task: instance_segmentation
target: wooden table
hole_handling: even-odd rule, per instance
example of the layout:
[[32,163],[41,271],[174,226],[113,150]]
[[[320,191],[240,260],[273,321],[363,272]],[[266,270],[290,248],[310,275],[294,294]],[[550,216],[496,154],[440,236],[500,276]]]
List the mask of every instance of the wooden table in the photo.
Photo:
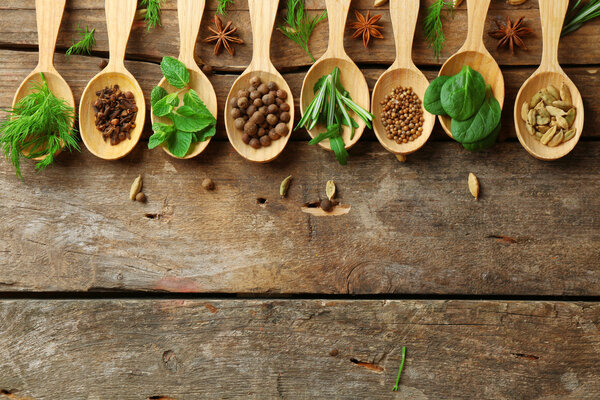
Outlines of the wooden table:
[[[574,152],[556,163],[533,160],[516,140],[512,120],[513,101],[521,84],[534,70],[541,57],[541,34],[536,0],[515,7],[493,0],[487,20],[524,17],[537,34],[526,41],[530,51],[496,51],[494,39],[486,37],[486,44],[503,68],[507,91],[501,143],[486,152],[471,154],[449,139],[438,128],[425,147],[402,164],[384,150],[369,131],[351,151],[349,165],[339,167],[331,154],[307,144],[307,133],[297,132],[279,159],[265,166],[247,163],[229,145],[222,124],[204,155],[189,161],[176,160],[142,142],[130,156],[115,162],[100,161],[85,150],[78,154],[62,154],[54,168],[36,174],[28,162],[21,182],[3,159],[0,166],[0,399],[374,398],[435,399],[600,399],[600,100],[600,23],[591,23],[562,41],[559,58],[583,93],[586,109],[586,130]],[[102,0],[69,0],[58,39],[57,68],[73,88],[77,103],[86,83],[97,71],[108,50]],[[37,63],[37,40],[34,0],[4,0],[0,6],[0,108],[9,107],[18,84]],[[168,0],[162,15],[163,27],[146,32],[142,22],[135,23],[127,53],[127,65],[148,96],[161,77],[158,63],[163,55],[176,55],[178,39],[175,0]],[[221,116],[228,88],[251,59],[251,36],[246,1],[237,0],[228,12],[247,44],[236,48],[236,57],[212,55],[212,46],[198,42],[197,56],[216,71],[210,78],[218,95]],[[346,34],[347,53],[361,66],[371,86],[395,56],[389,14],[386,8],[372,11],[383,14],[384,40],[374,40],[369,50]],[[299,48],[275,31],[271,50],[275,66],[283,72],[296,98],[311,60]],[[325,196],[325,181],[336,181],[341,202],[352,206],[347,216],[317,217],[301,212],[300,206]],[[93,56],[64,58],[64,52],[74,38],[74,26],[79,20],[97,30]],[[465,36],[466,12],[463,4],[445,24],[447,40],[440,62],[459,48]],[[432,79],[440,69],[419,28],[414,48],[415,61]],[[129,185],[141,173],[148,202],[144,205],[128,200]],[[317,26],[310,44],[317,57],[325,50],[327,23]],[[482,185],[480,201],[474,201],[467,189],[468,172],[477,174]],[[408,351],[400,392],[392,392],[404,345]],[[199,38],[205,38],[217,0],[209,0]],[[279,196],[279,183],[290,173],[294,178],[286,199]],[[199,185],[206,176],[214,180],[217,190],[208,193]],[[352,6],[364,12],[372,7],[372,0],[355,0]],[[323,7],[323,0],[306,0],[312,14]]]

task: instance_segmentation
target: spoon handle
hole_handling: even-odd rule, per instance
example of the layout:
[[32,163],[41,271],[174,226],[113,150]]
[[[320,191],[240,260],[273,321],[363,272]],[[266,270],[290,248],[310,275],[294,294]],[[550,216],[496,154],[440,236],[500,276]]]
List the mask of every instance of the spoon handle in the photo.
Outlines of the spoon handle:
[[279,0],[248,0],[248,4],[252,30],[253,50],[252,60],[250,64],[253,70],[268,71],[273,72],[274,68],[270,59],[270,47],[271,39],[274,23],[276,17]]
[[543,41],[543,48],[542,59],[540,69],[547,71],[561,71],[558,61],[558,48],[561,32],[569,1],[567,0],[539,0],[539,4],[541,20]]
[[109,45],[109,64],[106,68],[113,71],[121,71],[125,70],[124,64],[124,60],[127,43],[137,7],[137,0],[105,0],[105,12],[106,16]]
[[328,48],[326,53],[329,57],[338,58],[348,58],[344,49],[344,34],[347,16],[349,9],[351,0],[326,0],[327,13],[329,24],[329,31]]
[[488,52],[483,43],[483,34],[487,15],[490,3],[490,0],[467,0],[468,22],[467,38],[462,49],[467,50],[480,51],[486,53]]
[[64,9],[66,0],[36,0],[36,13],[39,48],[39,57],[38,70],[43,71],[53,70],[53,59],[57,37]]
[[205,0],[178,0],[177,4],[180,40],[180,47],[179,60],[183,62],[188,68],[198,69],[197,65],[194,59],[194,54],[195,46],[205,6]]
[[396,51],[396,59],[393,66],[403,68],[411,68],[414,64],[412,60],[412,47],[417,19],[419,10],[419,0],[390,0],[390,15],[393,28]]

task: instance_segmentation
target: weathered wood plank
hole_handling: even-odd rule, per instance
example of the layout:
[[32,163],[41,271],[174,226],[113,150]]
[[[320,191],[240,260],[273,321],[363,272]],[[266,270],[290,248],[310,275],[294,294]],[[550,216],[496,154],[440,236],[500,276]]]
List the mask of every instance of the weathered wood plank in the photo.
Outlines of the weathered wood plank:
[[[291,301],[92,300],[86,301],[0,301],[0,399],[198,399],[202,398],[301,399],[317,398],[340,399],[362,398],[427,400],[442,399],[528,399],[595,400],[600,397],[600,305],[587,303],[432,301]],[[402,345],[407,347],[407,356],[399,392],[392,391],[400,361]]]
[[[536,1],[516,8],[508,5],[503,0],[493,0],[487,20],[485,32],[494,29],[494,20],[504,20],[508,14],[514,20],[524,15],[528,25],[535,30],[536,35],[525,40],[530,51],[521,51],[514,55],[507,51],[495,51],[497,40],[485,35],[485,43],[501,65],[538,65],[541,58],[541,29]],[[165,54],[175,55],[178,41],[178,31],[175,2],[169,1],[163,12],[163,27],[147,32],[142,22],[136,23],[128,47],[128,57],[158,60]],[[34,1],[11,0],[0,5],[0,46],[34,46],[37,42]],[[97,51],[107,51],[108,45],[102,0],[72,0],[66,10],[58,40],[58,48],[63,51],[70,46],[75,36],[75,27],[79,20],[96,29]],[[251,58],[251,33],[246,0],[238,0],[227,16],[239,27],[240,35],[248,44],[237,47],[235,58],[225,54],[215,57],[212,52],[212,45],[199,42],[196,50],[199,57],[219,70],[240,71],[246,67]],[[600,23],[592,22],[563,40],[560,49],[560,62],[568,64],[596,64],[600,59],[600,50],[595,40],[600,34]],[[384,27],[384,40],[377,40],[365,51],[361,41],[351,39],[349,31],[344,42],[349,55],[357,62],[367,64],[391,64],[395,55],[391,23],[387,6],[373,11],[384,15],[380,22]],[[275,67],[287,69],[310,65],[311,60],[301,49],[278,32],[274,32],[271,50]],[[444,22],[447,43],[442,55],[441,63],[462,45],[466,32],[466,11],[464,3],[453,15]],[[419,22],[413,51],[416,63],[420,65],[439,65],[426,42]],[[327,45],[327,23],[321,23],[316,28],[311,39],[311,47],[316,58],[325,52]],[[209,36],[207,27],[211,22],[217,1],[210,1],[202,23],[200,38]],[[372,0],[353,1],[353,7],[363,10],[372,7]],[[315,0],[308,3],[314,14],[324,8],[324,0]],[[283,2],[279,14],[284,15]],[[423,19],[424,9],[422,9],[419,21]],[[349,21],[355,20],[351,12]],[[428,0],[423,7],[432,2]]]
[[[0,50],[0,119],[5,115],[2,109],[10,107],[15,92],[21,82],[37,64],[37,54],[32,52]],[[600,103],[597,98],[600,88],[600,74],[596,68],[566,68],[566,71],[580,89],[586,106],[586,127],[582,135],[589,137],[599,137],[600,133],[595,127],[600,126]],[[63,55],[57,55],[55,59],[57,68],[72,88],[77,105],[84,88],[88,82],[98,71],[99,58],[74,56],[67,61]],[[516,69],[508,69],[504,71],[506,84],[506,101],[503,116],[503,137],[516,137],[513,121],[513,104],[519,89],[523,82],[533,73],[534,69],[524,67]],[[146,62],[132,61],[125,64],[137,78],[146,96],[146,101],[149,105],[151,89],[158,83],[162,76],[158,65]],[[219,121],[220,127],[216,137],[227,141],[222,122],[222,116],[226,99],[230,88],[237,76],[233,74],[217,74],[209,76],[218,97]],[[302,83],[305,73],[296,72],[284,74],[298,104]],[[384,69],[379,68],[363,68],[371,90]],[[294,133],[293,140],[307,140],[310,136],[302,129]],[[448,140],[448,136],[437,126],[434,139]],[[361,140],[376,140],[372,131],[368,131]],[[429,79],[435,79],[438,71],[425,71]],[[149,117],[146,136],[150,134]],[[297,109],[296,116],[300,119],[300,113]]]
[[[254,165],[242,159],[227,142],[213,142],[202,156],[188,161],[174,160],[158,149],[152,152],[138,147],[128,158],[113,162],[100,161],[86,151],[77,155],[62,155],[56,167],[37,175],[27,165],[23,182],[17,182],[12,168],[3,159],[0,163],[0,291],[80,291],[102,289],[188,292],[317,293],[416,293],[534,295],[597,295],[600,288],[600,226],[599,217],[600,142],[583,142],[568,156],[554,163],[540,162],[528,156],[518,143],[502,143],[489,151],[473,155],[452,142],[431,142],[402,165],[376,142],[360,143],[352,150],[348,167],[338,166],[330,153],[302,142],[291,142],[278,160],[266,165]],[[315,217],[301,212],[300,205],[323,198],[327,179],[336,180],[342,203],[352,206],[347,216]],[[141,172],[149,202],[144,205],[128,201],[130,183]],[[476,173],[482,185],[481,200],[475,201],[467,191],[467,173]],[[295,176],[286,199],[279,197],[279,182],[287,175]],[[206,193],[199,184],[206,177],[214,179],[217,189]]]

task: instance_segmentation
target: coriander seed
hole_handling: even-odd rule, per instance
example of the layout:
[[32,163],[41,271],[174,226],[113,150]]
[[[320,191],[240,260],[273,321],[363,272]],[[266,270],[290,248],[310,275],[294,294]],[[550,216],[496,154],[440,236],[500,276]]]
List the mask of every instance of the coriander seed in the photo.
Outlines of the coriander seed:
[[379,103],[383,106],[381,117],[381,121],[386,133],[388,139],[393,140],[398,144],[408,143],[420,137],[423,132],[424,117],[422,109],[422,102],[412,88],[397,87]]

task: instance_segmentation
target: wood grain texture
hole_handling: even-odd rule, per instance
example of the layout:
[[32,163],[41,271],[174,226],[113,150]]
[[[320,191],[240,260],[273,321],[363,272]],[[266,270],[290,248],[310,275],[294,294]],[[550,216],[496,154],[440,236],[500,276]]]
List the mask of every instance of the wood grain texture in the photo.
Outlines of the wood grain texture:
[[[216,398],[231,399],[353,399],[360,398],[425,400],[444,399],[470,399],[594,400],[600,397],[600,330],[600,305],[583,303],[435,301],[282,301],[213,300],[124,301],[95,300],[91,301],[0,301],[0,382],[0,399],[185,399]],[[399,392],[392,392],[403,346],[408,349]]]
[[[539,65],[542,53],[541,32],[537,2],[531,1],[518,7],[507,5],[505,0],[493,0],[484,27],[485,44],[500,65]],[[227,19],[233,21],[247,45],[237,46],[235,57],[225,54],[215,57],[212,53],[212,45],[201,43],[202,38],[209,36],[208,26],[216,8],[216,0],[207,1],[207,10],[204,15],[196,52],[198,57],[218,69],[241,72],[251,61],[252,40],[246,0],[238,0],[228,13]],[[163,55],[175,55],[178,32],[175,0],[169,0],[164,8],[162,16],[163,26],[147,32],[143,21],[135,22],[126,54],[131,58],[160,60]],[[37,41],[33,0],[8,0],[0,4],[0,45],[35,46]],[[369,9],[374,13],[384,15],[380,21],[384,28],[384,40],[377,40],[365,51],[361,40],[351,39],[351,31],[346,31],[344,44],[349,56],[357,63],[374,64],[392,64],[395,54],[391,22],[387,6],[373,9],[373,0],[354,0],[351,5],[365,13]],[[76,37],[75,28],[77,22],[83,21],[96,29],[97,44],[94,50],[108,52],[108,42],[102,0],[70,0],[62,24],[57,47],[64,51]],[[438,62],[425,41],[421,24],[424,14],[424,7],[433,1],[422,1],[413,53],[417,65],[440,65],[448,57],[456,52],[463,43],[466,37],[467,15],[465,2],[454,12],[454,16],[443,21],[447,43]],[[596,44],[596,38],[600,36],[600,24],[593,21],[562,41],[559,56],[561,64],[596,64],[600,58],[600,48]],[[514,20],[524,16],[527,24],[537,33],[525,40],[530,51],[518,51],[514,56],[507,50],[495,51],[497,41],[486,34],[495,28],[494,20],[505,20],[508,15]],[[311,61],[301,48],[278,32],[274,32],[271,47],[272,61],[279,70],[311,65]],[[310,47],[315,57],[319,57],[326,51],[328,34],[327,21],[317,26],[311,38]],[[325,8],[325,0],[307,1],[311,15],[319,13]],[[279,15],[283,17],[285,10],[281,4]]]
[[[359,143],[352,149],[348,167],[339,166],[330,153],[302,142],[290,142],[281,156],[269,165],[255,165],[240,158],[228,143],[213,142],[201,156],[191,160],[175,160],[159,150],[143,150],[140,146],[124,160],[107,163],[87,153],[61,156],[56,166],[40,174],[33,173],[30,165],[24,167],[24,181],[17,182],[12,168],[0,161],[0,234],[0,290],[83,291],[104,289],[184,292],[321,293],[419,293],[533,295],[598,295],[600,287],[600,225],[596,216],[600,205],[597,184],[600,178],[600,142],[584,142],[568,156],[554,163],[543,163],[527,155],[518,142],[505,143],[475,155],[450,142],[429,142],[403,165],[376,142]],[[300,211],[301,205],[325,197],[325,182],[331,178],[336,182],[341,203],[352,206],[349,214],[331,218],[314,217]],[[147,205],[129,201],[129,187],[138,174],[143,174]],[[469,171],[478,175],[482,189],[479,201],[474,200],[466,187]],[[295,177],[285,200],[279,196],[279,183],[289,174]],[[208,176],[217,184],[214,193],[202,190],[201,181]]]
[[[37,64],[37,54],[32,52],[0,50],[0,112],[0,118],[5,117],[2,109],[10,107],[14,93],[21,82]],[[580,87],[585,107],[587,129],[583,132],[582,137],[600,137],[600,130],[593,128],[600,125],[600,103],[597,98],[597,94],[600,90],[600,70],[596,67],[576,67],[564,69],[576,85]],[[63,55],[57,54],[55,62],[58,70],[70,85],[75,96],[75,102],[79,104],[81,94],[88,81],[99,71],[100,58],[92,57],[72,56],[67,62]],[[504,71],[506,87],[506,100],[502,123],[503,128],[502,137],[516,137],[512,112],[513,102],[522,83],[534,72],[534,68],[524,67],[516,69],[508,69]],[[159,65],[154,63],[135,61],[126,61],[125,66],[136,78],[146,97],[146,103],[150,105],[150,94],[152,89],[162,78]],[[218,115],[222,116],[229,89],[238,75],[232,74],[216,74],[208,76],[216,92],[218,104]],[[296,101],[296,115],[298,120],[300,113],[298,107],[298,101],[305,72],[283,73]],[[374,87],[377,80],[385,70],[381,68],[362,68],[363,72],[370,88]],[[294,133],[289,140],[307,140],[311,137],[303,129]],[[222,122],[222,118],[218,118],[219,128],[215,140],[227,140]],[[438,124],[433,133],[433,140],[448,140]],[[374,133],[367,129],[360,140],[376,140]],[[437,70],[423,71],[430,81],[437,76]],[[150,119],[148,116],[145,137],[150,135]]]

